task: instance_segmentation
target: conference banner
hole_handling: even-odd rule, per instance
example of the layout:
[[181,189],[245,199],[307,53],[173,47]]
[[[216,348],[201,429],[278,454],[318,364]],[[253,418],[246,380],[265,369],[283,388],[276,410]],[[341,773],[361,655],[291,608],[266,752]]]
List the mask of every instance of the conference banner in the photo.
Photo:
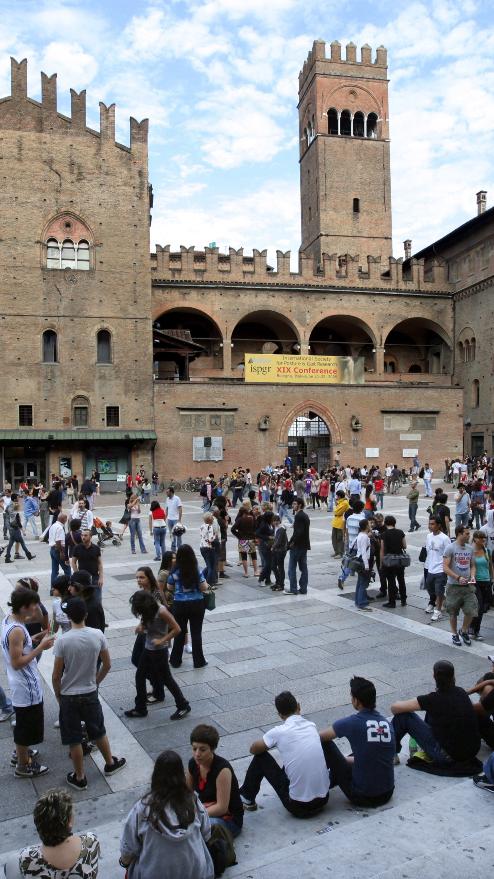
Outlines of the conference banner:
[[278,354],[255,354],[245,353],[244,370],[244,382],[298,384],[364,384],[364,359],[347,356],[290,355]]

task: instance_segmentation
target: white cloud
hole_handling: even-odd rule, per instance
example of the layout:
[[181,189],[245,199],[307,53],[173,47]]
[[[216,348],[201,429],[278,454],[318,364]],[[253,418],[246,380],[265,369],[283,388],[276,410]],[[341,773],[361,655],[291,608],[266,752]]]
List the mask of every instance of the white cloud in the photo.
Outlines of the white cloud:
[[98,73],[98,63],[96,58],[84,50],[78,42],[54,41],[47,44],[40,57],[40,63],[43,70],[49,75],[56,71],[58,80],[64,87],[80,89],[86,88],[91,83]]
[[253,247],[268,249],[271,262],[275,259],[275,249],[287,250],[299,237],[298,188],[294,185],[288,185],[283,180],[263,185],[251,192],[224,196],[204,206],[182,204],[173,208],[173,223],[166,208],[159,202],[155,211],[151,233],[151,240],[162,245],[170,243],[175,250],[182,244],[202,249],[209,241],[214,240],[223,252],[230,246],[235,248],[246,247],[246,254]]

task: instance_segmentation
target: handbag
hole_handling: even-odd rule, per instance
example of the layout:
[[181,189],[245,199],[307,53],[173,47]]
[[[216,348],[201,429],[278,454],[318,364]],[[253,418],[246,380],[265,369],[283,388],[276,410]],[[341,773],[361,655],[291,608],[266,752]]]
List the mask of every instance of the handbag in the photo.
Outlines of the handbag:
[[397,554],[388,553],[383,556],[383,567],[388,568],[404,568],[410,566],[411,562],[411,557],[405,552]]
[[421,549],[418,557],[420,562],[423,563],[426,561],[427,555],[427,550],[425,546],[424,545]]
[[216,600],[215,593],[211,590],[209,590],[203,594],[204,603],[206,610],[213,611],[216,606]]

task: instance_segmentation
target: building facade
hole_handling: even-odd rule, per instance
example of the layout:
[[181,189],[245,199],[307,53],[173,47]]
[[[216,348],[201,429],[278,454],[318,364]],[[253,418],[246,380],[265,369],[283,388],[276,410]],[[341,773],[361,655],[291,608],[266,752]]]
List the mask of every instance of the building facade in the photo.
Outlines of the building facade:
[[[128,469],[156,467],[163,479],[228,471],[240,463],[255,470],[290,454],[296,462],[322,467],[336,458],[358,464],[392,462],[408,468],[414,453],[441,472],[444,459],[462,455],[464,426],[467,450],[490,447],[494,418],[487,382],[494,368],[487,321],[492,263],[492,221],[489,210],[423,252],[397,260],[391,256],[390,148],[386,49],[349,46],[343,59],[340,45],[315,42],[299,77],[300,162],[302,243],[297,272],[290,269],[290,254],[278,251],[276,268],[268,265],[266,250],[244,251],[161,247],[149,254],[150,192],[147,165],[147,121],[130,120],[130,147],[115,143],[114,107],[102,105],[99,133],[85,126],[85,93],[73,93],[71,118],[57,113],[56,78],[42,75],[42,102],[28,98],[26,62],[12,61],[12,94],[0,101],[2,195],[0,265],[4,333],[1,437],[3,478],[16,483],[31,475],[47,480],[51,472],[70,471],[81,476],[98,469],[107,488],[115,487]],[[249,383],[244,376],[245,354],[320,355],[344,357],[363,366],[363,384]]]
[[0,100],[0,173],[3,185],[0,206],[0,281],[4,342],[2,356],[3,379],[0,388],[2,467],[4,477],[16,485],[26,476],[47,480],[51,472],[89,473],[96,467],[112,486],[130,464],[143,462],[149,469],[155,440],[151,367],[152,358],[151,287],[149,269],[149,203],[147,157],[147,121],[131,120],[129,148],[115,142],[115,107],[100,104],[101,131],[95,132],[86,126],[85,92],[72,92],[71,119],[58,113],[56,77],[42,74],[42,102],[33,101],[27,94],[27,62],[12,61],[12,96]]

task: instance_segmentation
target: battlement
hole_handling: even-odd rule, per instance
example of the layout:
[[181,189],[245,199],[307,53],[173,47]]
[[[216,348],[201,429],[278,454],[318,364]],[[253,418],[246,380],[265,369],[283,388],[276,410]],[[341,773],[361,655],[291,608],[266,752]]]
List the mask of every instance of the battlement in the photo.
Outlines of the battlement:
[[86,91],[77,92],[71,88],[71,118],[57,111],[57,73],[49,76],[41,72],[41,102],[31,99],[27,93],[27,58],[19,61],[11,57],[11,95],[0,99],[0,129],[10,130],[70,132],[71,136],[84,136],[97,137],[103,142],[113,143],[118,148],[132,153],[137,152],[147,154],[148,130],[149,120],[145,119],[139,122],[131,116],[130,121],[130,146],[128,147],[115,141],[115,103],[108,106],[100,102],[100,132],[87,127],[86,120]]
[[402,292],[453,293],[453,285],[447,280],[447,267],[444,260],[437,259],[426,262],[419,259],[402,260],[390,257],[387,266],[381,265],[381,256],[368,256],[363,260],[357,255],[323,254],[321,264],[315,267],[313,258],[300,253],[298,272],[292,272],[290,268],[290,252],[277,251],[277,266],[275,270],[267,264],[267,251],[253,250],[252,256],[244,256],[243,247],[237,250],[229,248],[229,254],[220,254],[219,249],[207,247],[202,251],[195,251],[194,247],[181,246],[179,252],[172,252],[170,246],[156,245],[156,253],[151,254],[152,279],[156,281],[187,282],[196,282],[200,284],[259,284],[270,286],[349,287],[353,289],[366,289]]
[[387,79],[387,51],[382,45],[377,48],[374,61],[372,57],[372,49],[367,43],[360,48],[360,59],[357,59],[357,46],[352,42],[348,43],[345,50],[346,56],[342,59],[342,47],[339,41],[333,41],[330,45],[330,57],[326,56],[326,43],[322,40],[315,40],[299,75],[299,92],[310,75],[314,73],[326,75],[341,76],[355,76],[361,78]]

